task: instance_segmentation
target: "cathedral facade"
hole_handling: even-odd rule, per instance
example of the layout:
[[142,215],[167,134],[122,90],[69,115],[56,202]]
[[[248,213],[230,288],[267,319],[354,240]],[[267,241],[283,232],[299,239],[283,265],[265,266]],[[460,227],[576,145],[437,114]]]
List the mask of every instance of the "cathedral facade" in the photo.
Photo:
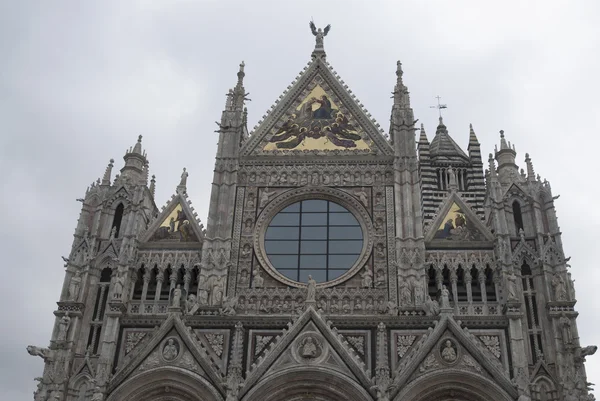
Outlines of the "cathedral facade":
[[185,168],[171,200],[160,210],[154,202],[155,180],[150,175],[141,137],[125,155],[120,173],[113,177],[113,160],[102,177],[87,190],[74,236],[49,347],[28,346],[28,352],[46,361],[34,400],[221,401],[346,401],[440,401],[591,400],[583,362],[597,350],[578,341],[575,291],[563,250],[550,184],[536,176],[530,156],[525,154],[523,170],[516,165],[517,153],[500,131],[500,146],[484,160],[475,131],[471,126],[466,153],[454,142],[441,118],[431,142],[422,125],[417,128],[400,62],[397,67],[389,132],[383,132],[327,61],[323,43],[328,31],[310,25],[317,42],[310,61],[251,132],[246,125],[244,67],[241,63],[235,87],[229,91],[219,126],[219,137],[208,216],[204,228],[187,195],[188,176]]

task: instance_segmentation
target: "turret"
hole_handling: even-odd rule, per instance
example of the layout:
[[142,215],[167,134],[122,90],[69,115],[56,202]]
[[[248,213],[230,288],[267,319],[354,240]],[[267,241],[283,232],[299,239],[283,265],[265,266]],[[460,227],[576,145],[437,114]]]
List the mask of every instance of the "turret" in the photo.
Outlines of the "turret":
[[139,135],[136,143],[133,148],[130,148],[123,157],[125,164],[121,171],[121,178],[125,179],[128,178],[135,184],[143,182],[145,177],[145,170],[147,162],[146,153],[142,151],[142,135]]

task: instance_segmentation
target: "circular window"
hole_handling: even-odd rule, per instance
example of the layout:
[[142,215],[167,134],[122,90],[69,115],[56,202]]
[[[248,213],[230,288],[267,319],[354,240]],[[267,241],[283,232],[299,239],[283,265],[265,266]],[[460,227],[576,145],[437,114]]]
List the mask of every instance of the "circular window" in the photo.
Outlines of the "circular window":
[[309,274],[318,282],[324,282],[333,280],[339,277],[351,268],[357,261],[363,249],[363,231],[356,217],[344,207],[332,201],[311,199],[294,203],[286,207],[274,216],[267,228],[264,238],[264,242],[266,254],[273,267],[281,274],[290,279],[299,282],[307,282]]

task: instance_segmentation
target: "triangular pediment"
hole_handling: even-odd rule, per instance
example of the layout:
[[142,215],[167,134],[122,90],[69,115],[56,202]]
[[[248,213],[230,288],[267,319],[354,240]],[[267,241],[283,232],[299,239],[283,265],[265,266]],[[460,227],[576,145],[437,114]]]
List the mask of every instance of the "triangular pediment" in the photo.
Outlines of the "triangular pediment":
[[221,386],[225,375],[215,368],[214,363],[191,330],[186,327],[180,317],[172,314],[162,325],[159,329],[146,337],[134,352],[136,354],[118,369],[109,385],[109,393],[115,389],[128,378],[155,368],[166,366],[171,366],[189,370],[212,381],[217,386]]
[[516,395],[515,389],[510,380],[508,373],[494,355],[472,334],[466,329],[461,328],[451,315],[443,314],[433,329],[412,344],[410,349],[396,367],[393,383],[396,393],[405,385],[419,376],[434,370],[451,369],[456,368],[493,379],[498,384],[511,395]]
[[196,219],[195,214],[189,203],[185,194],[179,193],[172,198],[141,238],[141,242],[148,246],[156,246],[178,244],[193,246],[201,244],[204,236],[202,228]]
[[457,193],[452,193],[442,204],[437,215],[430,225],[424,240],[433,246],[448,247],[471,247],[476,243],[485,246],[491,246],[494,236],[467,204],[461,198]]
[[352,378],[367,388],[371,386],[369,375],[364,363],[354,349],[336,330],[331,328],[313,308],[309,307],[287,330],[268,345],[267,349],[250,368],[240,394],[244,394],[248,391],[258,382],[282,370],[292,367],[326,366]]
[[370,115],[356,99],[323,59],[316,58],[307,68],[258,125],[248,141],[244,144],[241,152],[242,156],[263,155],[302,155],[371,154],[393,155],[393,150]]

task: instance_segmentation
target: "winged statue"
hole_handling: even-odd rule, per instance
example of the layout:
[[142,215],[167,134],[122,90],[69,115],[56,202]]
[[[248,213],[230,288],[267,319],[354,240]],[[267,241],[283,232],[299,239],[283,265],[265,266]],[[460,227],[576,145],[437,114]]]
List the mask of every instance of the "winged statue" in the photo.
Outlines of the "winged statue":
[[316,48],[319,49],[323,49],[324,36],[325,37],[331,29],[331,25],[329,23],[323,30],[320,28],[317,29],[313,21],[310,21],[309,24],[312,33],[316,38]]

